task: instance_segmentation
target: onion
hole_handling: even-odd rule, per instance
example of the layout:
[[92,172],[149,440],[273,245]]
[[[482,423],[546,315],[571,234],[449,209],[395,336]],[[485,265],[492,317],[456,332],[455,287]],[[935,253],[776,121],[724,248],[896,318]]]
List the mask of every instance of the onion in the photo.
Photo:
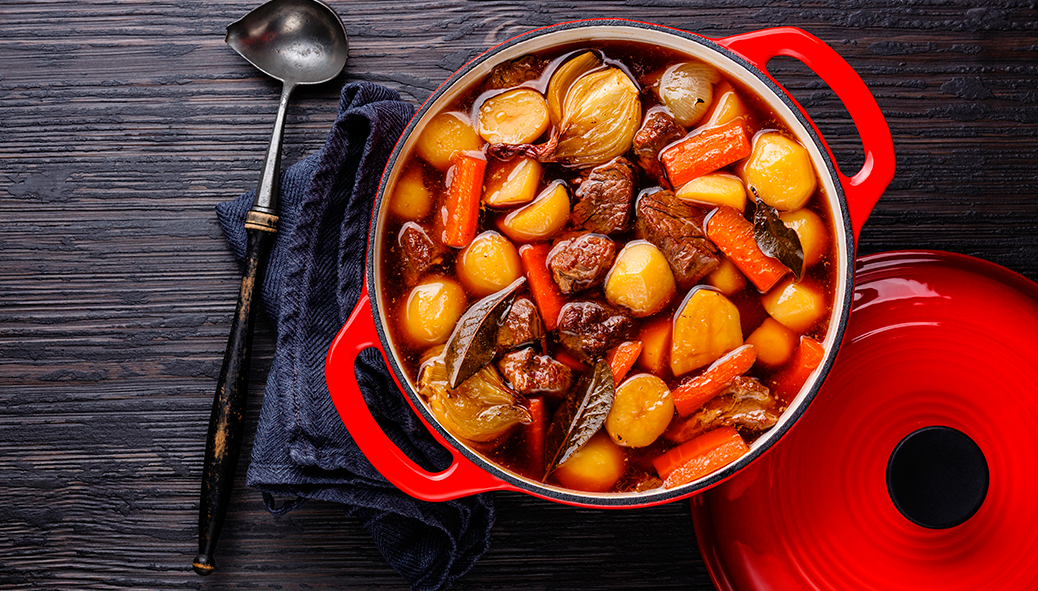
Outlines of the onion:
[[713,85],[722,80],[719,72],[711,66],[697,62],[685,62],[668,68],[661,77],[657,90],[660,99],[670,110],[679,124],[687,128],[695,124],[705,115],[713,100]]
[[555,155],[558,160],[570,166],[583,167],[602,164],[626,152],[630,147],[641,118],[641,107],[638,88],[625,72],[615,66],[589,72],[574,81],[566,94],[562,110],[562,121],[559,126],[560,135]]

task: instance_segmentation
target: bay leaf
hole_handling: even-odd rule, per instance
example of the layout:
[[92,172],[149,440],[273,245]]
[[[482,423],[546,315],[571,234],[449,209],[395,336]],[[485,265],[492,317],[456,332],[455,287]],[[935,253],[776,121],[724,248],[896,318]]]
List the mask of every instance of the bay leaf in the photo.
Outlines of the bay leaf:
[[758,246],[764,254],[774,258],[791,270],[799,281],[803,273],[804,257],[802,246],[798,236],[794,230],[788,227],[782,222],[776,209],[758,199],[753,216],[754,224],[754,237]]
[[507,287],[480,300],[468,308],[458,321],[446,344],[445,360],[450,388],[456,388],[490,362],[496,353],[496,345],[499,326],[518,290],[525,282],[525,278],[521,277]]
[[556,412],[546,434],[545,445],[547,460],[545,478],[586,444],[605,422],[611,408],[615,392],[615,387],[612,371],[607,361],[603,358],[581,377],[573,392],[565,399]]

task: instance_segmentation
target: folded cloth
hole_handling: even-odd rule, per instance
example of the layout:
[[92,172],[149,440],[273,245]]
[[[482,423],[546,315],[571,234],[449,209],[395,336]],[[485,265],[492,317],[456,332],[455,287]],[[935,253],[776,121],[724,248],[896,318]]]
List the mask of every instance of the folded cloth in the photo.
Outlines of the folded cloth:
[[[332,403],[324,378],[324,361],[329,346],[359,298],[364,276],[366,238],[375,193],[389,153],[415,110],[394,91],[367,82],[344,86],[337,116],[324,148],[285,170],[281,180],[278,231],[261,287],[261,302],[277,329],[276,349],[267,382],[246,484],[263,491],[269,509],[276,514],[292,509],[296,501],[275,508],[271,494],[305,499],[319,499],[341,503],[369,530],[382,554],[414,590],[443,590],[464,574],[487,549],[495,509],[488,493],[440,504],[415,500],[392,486],[373,468],[350,437]],[[450,464],[450,454],[435,442],[394,385],[379,353],[368,349],[357,360],[358,383],[373,414],[392,441],[427,470],[442,470]],[[247,236],[242,223],[255,195],[251,192],[217,206],[219,221],[235,255],[243,260]]]

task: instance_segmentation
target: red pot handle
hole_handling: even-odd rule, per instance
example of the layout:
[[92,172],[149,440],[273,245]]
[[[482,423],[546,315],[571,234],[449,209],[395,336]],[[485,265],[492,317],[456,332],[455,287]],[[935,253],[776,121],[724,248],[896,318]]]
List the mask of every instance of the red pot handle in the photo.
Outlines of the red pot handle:
[[[777,83],[767,71],[767,61],[779,55],[796,58],[807,66],[831,87],[848,110],[862,140],[865,158],[862,168],[852,177],[845,176],[838,169],[837,174],[845,194],[856,243],[861,229],[878,200],[892,179],[895,171],[895,158],[892,139],[887,123],[874,98],[860,77],[838,53],[818,38],[800,29],[782,26],[715,40],[719,44],[742,56]],[[803,107],[790,97],[802,112],[807,115]],[[832,152],[822,139],[823,143],[832,159]],[[812,122],[818,137],[822,137]]]
[[[379,340],[366,285],[351,315],[331,345],[326,360],[325,377],[335,407],[357,445],[376,469],[400,490],[416,498],[428,501],[445,501],[478,493],[515,487],[489,474],[470,461],[435,431],[430,432],[452,453],[453,461],[448,468],[438,473],[427,472],[413,461],[387,437],[372,415],[359,388],[355,371],[355,363],[358,353],[370,347],[377,348],[389,366],[388,357]],[[403,388],[394,374],[393,378],[403,397]]]

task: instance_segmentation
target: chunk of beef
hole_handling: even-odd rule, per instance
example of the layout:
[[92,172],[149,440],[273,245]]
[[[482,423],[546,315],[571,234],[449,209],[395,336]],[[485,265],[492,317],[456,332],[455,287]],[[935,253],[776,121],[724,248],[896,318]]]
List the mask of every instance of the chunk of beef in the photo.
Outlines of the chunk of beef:
[[418,283],[427,271],[433,266],[442,262],[443,255],[447,252],[447,248],[437,240],[432,237],[422,226],[414,222],[406,222],[398,234],[397,244],[400,251],[400,260],[402,267],[402,274],[406,287],[412,287]]
[[549,356],[536,354],[532,348],[525,348],[507,354],[499,361],[498,366],[502,373],[515,390],[525,395],[540,393],[559,395],[565,394],[573,386],[573,376],[570,368]]
[[578,229],[605,235],[626,229],[630,221],[631,204],[635,188],[635,172],[633,166],[624,157],[617,157],[609,162],[594,168],[576,191],[577,203],[572,210],[571,221],[573,226]]
[[770,393],[769,389],[754,378],[740,375],[734,379],[719,395],[708,402],[695,414],[682,421],[675,421],[666,432],[667,439],[676,443],[681,443],[720,426],[733,426],[741,433],[753,436],[773,427],[777,422],[781,409],[778,402]]
[[654,179],[662,186],[669,187],[670,183],[659,159],[659,154],[665,146],[676,141],[685,135],[685,131],[665,110],[650,110],[633,140],[633,150],[638,159],[638,163],[650,178]]
[[561,241],[554,246],[548,257],[548,263],[555,281],[563,293],[570,294],[593,286],[602,281],[615,260],[616,246],[612,240],[600,234],[587,233]]
[[718,266],[720,262],[716,248],[705,236],[704,227],[705,209],[677,198],[672,191],[662,190],[641,196],[637,205],[637,227],[642,236],[660,248],[672,268],[677,282],[683,289],[687,289]]
[[499,64],[493,68],[483,84],[483,91],[511,88],[540,77],[548,63],[545,58],[534,55],[527,55],[520,58]]
[[544,337],[544,327],[535,304],[525,297],[520,297],[513,302],[499,327],[497,339],[498,350],[510,350],[539,341]]
[[633,325],[631,319],[621,313],[615,312],[596,302],[583,301],[567,303],[560,311],[558,328],[560,341],[564,348],[582,362],[592,364],[605,355],[607,350],[625,340]]

